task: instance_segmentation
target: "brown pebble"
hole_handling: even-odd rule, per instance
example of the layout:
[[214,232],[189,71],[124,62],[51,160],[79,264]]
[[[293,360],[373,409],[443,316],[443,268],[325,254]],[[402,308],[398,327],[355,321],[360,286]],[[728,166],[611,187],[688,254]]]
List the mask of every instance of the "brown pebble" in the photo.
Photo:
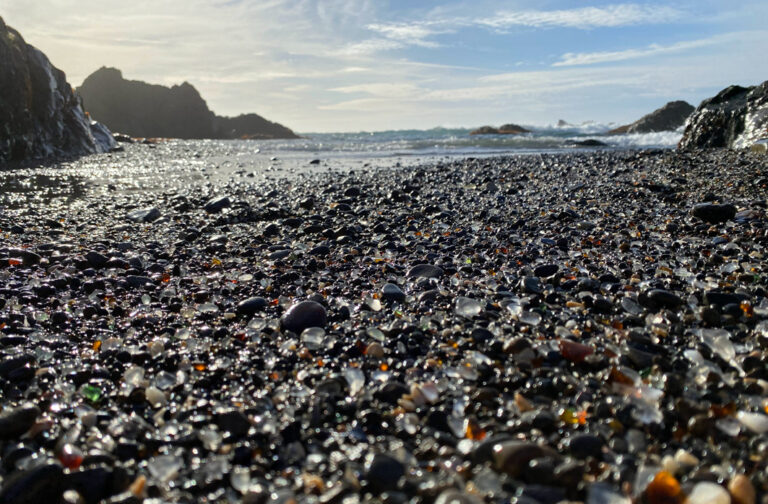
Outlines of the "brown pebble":
[[756,504],[756,491],[750,479],[744,475],[738,475],[731,479],[728,485],[728,489],[731,495],[734,504]]
[[382,346],[378,343],[375,342],[368,345],[366,349],[365,354],[369,357],[376,358],[380,358],[384,357],[384,351]]

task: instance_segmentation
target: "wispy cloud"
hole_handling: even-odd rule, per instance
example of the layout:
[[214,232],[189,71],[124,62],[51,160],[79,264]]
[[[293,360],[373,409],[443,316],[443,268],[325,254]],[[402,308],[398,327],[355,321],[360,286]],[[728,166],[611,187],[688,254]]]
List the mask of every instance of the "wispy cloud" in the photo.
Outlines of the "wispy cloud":
[[734,33],[722,34],[707,38],[680,42],[668,45],[652,44],[642,48],[635,48],[619,51],[605,51],[585,53],[566,53],[562,55],[560,60],[554,63],[553,67],[580,66],[607,63],[611,63],[663,55],[683,52],[726,43],[760,36],[764,37],[766,33],[754,32],[740,32]]
[[381,52],[394,50],[403,48],[406,45],[396,40],[381,38],[369,39],[359,42],[349,44],[339,49],[333,54],[340,56],[365,57]]
[[667,23],[678,20],[684,15],[681,11],[672,7],[656,5],[619,4],[600,7],[588,7],[558,10],[534,10],[504,11],[498,12],[494,16],[478,19],[475,23],[497,29],[506,29],[516,26],[524,26],[538,28],[548,28],[561,27],[585,29],[607,27],[616,27],[633,25]]
[[417,22],[415,23],[404,23],[386,24],[376,23],[367,25],[368,29],[380,34],[388,39],[398,41],[405,45],[414,45],[424,47],[437,47],[440,45],[435,42],[427,39],[433,36],[441,34],[450,33],[452,30],[445,27],[443,22],[438,22],[431,23],[423,22]]
[[570,66],[589,65],[602,63],[623,61],[678,52],[709,46],[716,42],[712,39],[703,39],[699,40],[683,42],[664,46],[665,45],[652,44],[644,48],[619,51],[612,51],[585,53],[564,53],[561,60],[552,65],[556,67],[561,66]]
[[362,93],[381,97],[396,98],[404,98],[411,97],[417,94],[419,90],[418,86],[412,83],[385,83],[379,82],[377,83],[371,83],[340,87],[329,89],[332,91],[347,94],[351,94]]
[[582,29],[603,28],[647,24],[671,23],[683,17],[683,12],[672,7],[653,5],[641,5],[630,3],[596,7],[554,10],[537,10],[497,11],[492,16],[478,17],[450,17],[394,23],[370,23],[365,28],[377,36],[347,46],[340,52],[344,54],[358,56],[402,49],[412,46],[431,48],[443,47],[433,39],[435,36],[454,33],[463,28],[474,27],[489,29],[495,31],[505,31],[517,26],[542,29],[551,28],[571,28]]
[[338,52],[339,54],[353,56],[366,56],[381,52],[402,49],[412,46],[428,48],[437,48],[442,45],[428,38],[436,35],[448,33],[452,31],[441,22],[430,23],[424,22],[412,22],[410,23],[370,23],[365,28],[370,32],[374,32],[376,36],[362,41],[349,44]]

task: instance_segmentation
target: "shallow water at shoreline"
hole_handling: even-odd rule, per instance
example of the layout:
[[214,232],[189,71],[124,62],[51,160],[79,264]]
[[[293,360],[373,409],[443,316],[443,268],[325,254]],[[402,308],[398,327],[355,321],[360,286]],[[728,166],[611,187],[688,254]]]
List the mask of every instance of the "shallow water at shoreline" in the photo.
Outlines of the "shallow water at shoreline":
[[142,193],[182,188],[192,184],[214,184],[239,180],[252,182],[261,179],[271,179],[314,173],[403,168],[464,158],[491,158],[501,156],[525,156],[566,154],[599,150],[594,148],[485,150],[479,148],[474,152],[465,150],[434,152],[429,151],[398,153],[386,150],[322,150],[322,143],[314,146],[318,149],[307,148],[310,143],[296,144],[288,150],[284,141],[260,141],[171,140],[150,145],[138,144],[123,145],[124,152],[93,155],[70,161],[50,162],[0,170],[0,208],[18,208],[31,199],[46,203],[68,204],[95,195],[107,196],[117,193]]

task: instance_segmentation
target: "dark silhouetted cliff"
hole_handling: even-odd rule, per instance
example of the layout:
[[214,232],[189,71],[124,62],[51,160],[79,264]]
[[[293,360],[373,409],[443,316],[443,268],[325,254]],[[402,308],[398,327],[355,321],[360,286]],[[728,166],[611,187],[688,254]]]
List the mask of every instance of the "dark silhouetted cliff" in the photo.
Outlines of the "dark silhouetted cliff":
[[0,17],[0,163],[12,161],[63,156],[76,156],[107,151],[115,144],[112,136],[98,125],[94,125],[99,135],[99,140],[95,140],[91,128],[91,123],[85,114],[64,73],[53,66],[43,53],[25,42],[19,32],[7,26]]
[[190,139],[213,138],[229,139],[238,138],[298,138],[291,130],[254,114],[247,114],[232,118],[215,116],[195,88],[187,82],[170,87],[150,84],[144,82],[124,79],[120,70],[103,67],[87,77],[77,91],[83,99],[84,106],[94,119],[101,121],[114,131],[127,134],[134,137],[161,137]]

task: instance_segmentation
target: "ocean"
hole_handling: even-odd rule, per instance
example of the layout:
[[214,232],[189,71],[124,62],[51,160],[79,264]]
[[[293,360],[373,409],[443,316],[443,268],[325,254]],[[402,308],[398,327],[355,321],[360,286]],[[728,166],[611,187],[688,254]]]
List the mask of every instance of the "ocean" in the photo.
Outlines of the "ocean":
[[617,125],[613,124],[589,123],[577,125],[524,126],[532,132],[516,135],[470,135],[471,129],[461,128],[435,128],[427,130],[401,130],[374,132],[340,133],[303,133],[300,140],[261,142],[265,151],[289,153],[296,155],[316,154],[320,157],[344,157],[439,156],[499,155],[521,153],[554,152],[577,149],[573,143],[592,139],[601,141],[608,146],[598,148],[621,149],[674,148],[682,136],[682,131],[607,136],[605,133]]
[[[50,203],[58,201],[65,205],[96,193],[109,197],[115,193],[150,192],[199,184],[220,183],[277,178],[290,179],[304,173],[319,171],[369,170],[411,166],[464,157],[482,157],[555,153],[582,152],[599,149],[619,150],[659,148],[674,148],[682,136],[682,131],[644,134],[605,136],[614,124],[585,123],[581,125],[528,127],[532,132],[519,135],[470,135],[470,129],[435,128],[428,130],[411,130],[347,133],[303,133],[300,140],[164,140],[151,145],[124,145],[125,152],[90,155],[75,161],[30,163],[26,168],[0,171],[0,208],[18,208],[31,195]],[[599,147],[573,147],[573,141],[598,140],[608,145]]]

